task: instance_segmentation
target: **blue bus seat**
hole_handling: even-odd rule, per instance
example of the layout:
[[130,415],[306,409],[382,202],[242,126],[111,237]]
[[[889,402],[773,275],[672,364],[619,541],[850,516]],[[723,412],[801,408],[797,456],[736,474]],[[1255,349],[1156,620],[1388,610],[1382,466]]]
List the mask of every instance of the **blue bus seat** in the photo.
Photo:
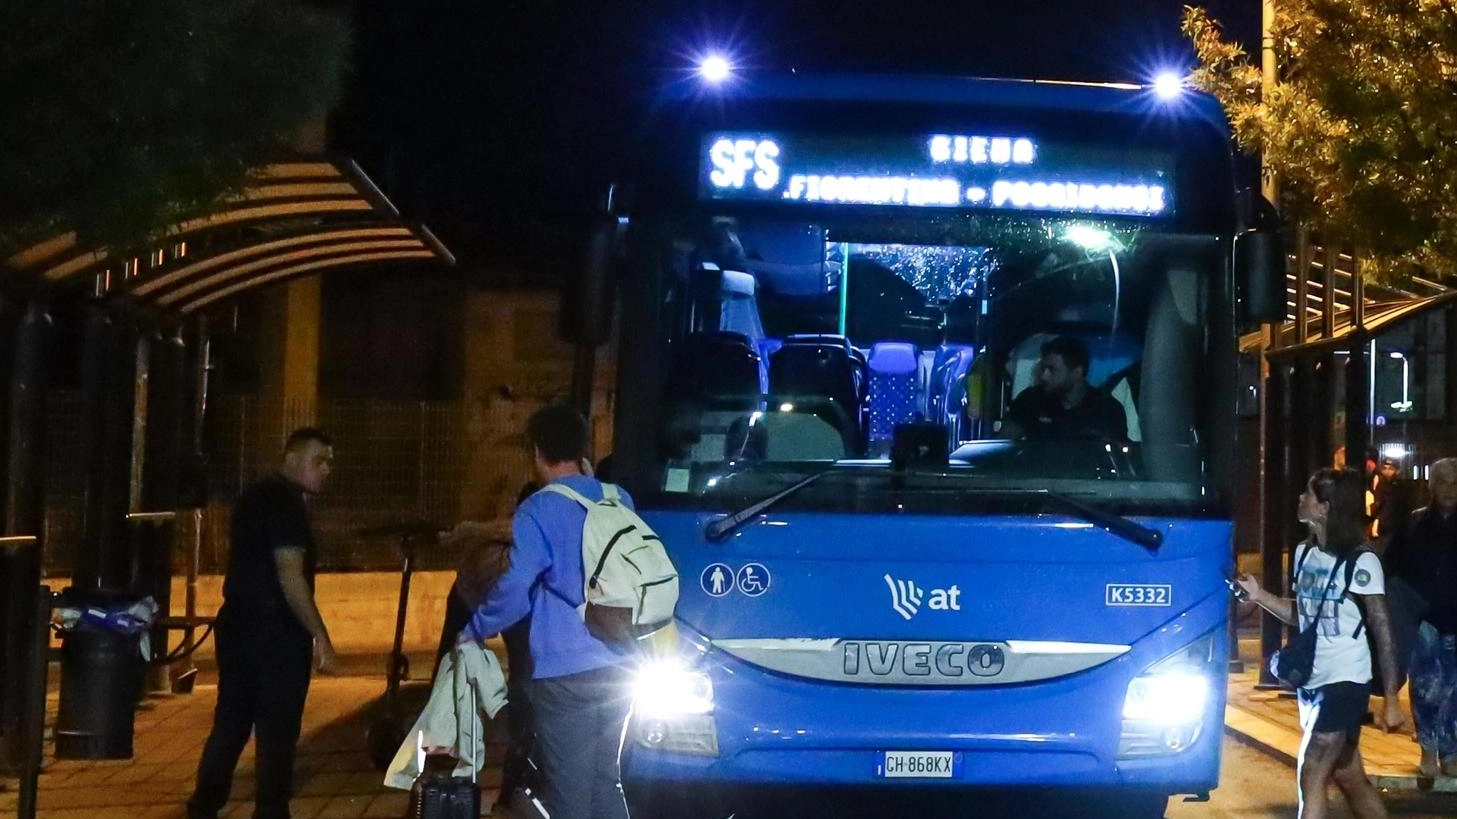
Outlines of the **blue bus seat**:
[[964,380],[975,356],[974,347],[962,344],[943,344],[937,348],[927,390],[927,419],[947,424],[953,442],[959,442],[963,415],[962,398],[965,394]]
[[915,420],[919,410],[919,354],[915,346],[907,342],[887,341],[873,344],[868,361],[869,377],[867,404],[869,440],[873,442],[886,441],[892,437],[895,425]]

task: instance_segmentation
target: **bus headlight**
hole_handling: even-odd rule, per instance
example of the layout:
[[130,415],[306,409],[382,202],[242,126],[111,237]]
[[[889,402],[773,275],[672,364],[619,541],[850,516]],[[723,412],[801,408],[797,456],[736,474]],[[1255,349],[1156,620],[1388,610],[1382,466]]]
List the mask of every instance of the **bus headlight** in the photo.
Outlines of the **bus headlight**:
[[643,665],[635,676],[633,714],[629,732],[641,746],[658,750],[703,756],[718,756],[712,681],[705,672],[688,668],[682,662],[655,661]]
[[1201,734],[1206,713],[1213,696],[1212,657],[1214,638],[1211,633],[1147,668],[1129,683],[1124,701],[1122,727],[1118,752],[1119,758],[1138,758],[1180,753],[1192,746]]
[[713,708],[713,693],[712,682],[706,673],[686,668],[681,662],[655,661],[644,664],[638,671],[634,681],[634,713],[645,718],[669,718],[687,715],[712,713]]

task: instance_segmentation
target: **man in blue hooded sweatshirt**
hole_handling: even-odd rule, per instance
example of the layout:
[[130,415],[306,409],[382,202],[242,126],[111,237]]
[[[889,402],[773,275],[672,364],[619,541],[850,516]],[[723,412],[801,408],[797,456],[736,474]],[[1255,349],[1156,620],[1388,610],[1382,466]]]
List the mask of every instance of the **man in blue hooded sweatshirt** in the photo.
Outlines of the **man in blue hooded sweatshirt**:
[[[582,533],[587,511],[574,500],[554,492],[537,492],[517,507],[512,526],[511,566],[476,608],[461,639],[484,640],[530,615],[529,647],[534,667],[528,689],[537,729],[536,759],[542,769],[544,802],[552,816],[567,819],[626,819],[628,814],[620,782],[619,750],[631,703],[629,672],[622,666],[623,658],[589,633],[578,608],[585,603]],[[603,498],[602,483],[591,476],[587,462],[588,424],[571,406],[555,405],[538,410],[528,421],[526,435],[534,451],[536,473],[543,485],[558,481],[593,502]],[[622,491],[622,501],[630,507],[633,501]]]

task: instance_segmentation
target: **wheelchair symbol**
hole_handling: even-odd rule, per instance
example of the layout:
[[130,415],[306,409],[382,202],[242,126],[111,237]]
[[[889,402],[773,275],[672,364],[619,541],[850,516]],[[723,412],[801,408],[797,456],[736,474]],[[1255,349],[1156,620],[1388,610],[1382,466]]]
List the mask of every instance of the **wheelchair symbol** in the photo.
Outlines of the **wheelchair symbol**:
[[757,597],[765,593],[769,587],[771,580],[770,575],[766,567],[757,563],[748,563],[741,567],[736,576],[736,583],[740,591],[749,597]]

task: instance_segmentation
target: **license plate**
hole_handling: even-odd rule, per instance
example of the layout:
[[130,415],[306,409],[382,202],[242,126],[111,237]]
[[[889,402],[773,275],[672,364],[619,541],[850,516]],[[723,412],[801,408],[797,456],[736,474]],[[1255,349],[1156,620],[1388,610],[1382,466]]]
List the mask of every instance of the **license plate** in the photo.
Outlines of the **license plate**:
[[908,778],[941,779],[960,778],[962,770],[963,756],[962,752],[938,751],[884,751],[877,754],[876,775],[883,778]]

